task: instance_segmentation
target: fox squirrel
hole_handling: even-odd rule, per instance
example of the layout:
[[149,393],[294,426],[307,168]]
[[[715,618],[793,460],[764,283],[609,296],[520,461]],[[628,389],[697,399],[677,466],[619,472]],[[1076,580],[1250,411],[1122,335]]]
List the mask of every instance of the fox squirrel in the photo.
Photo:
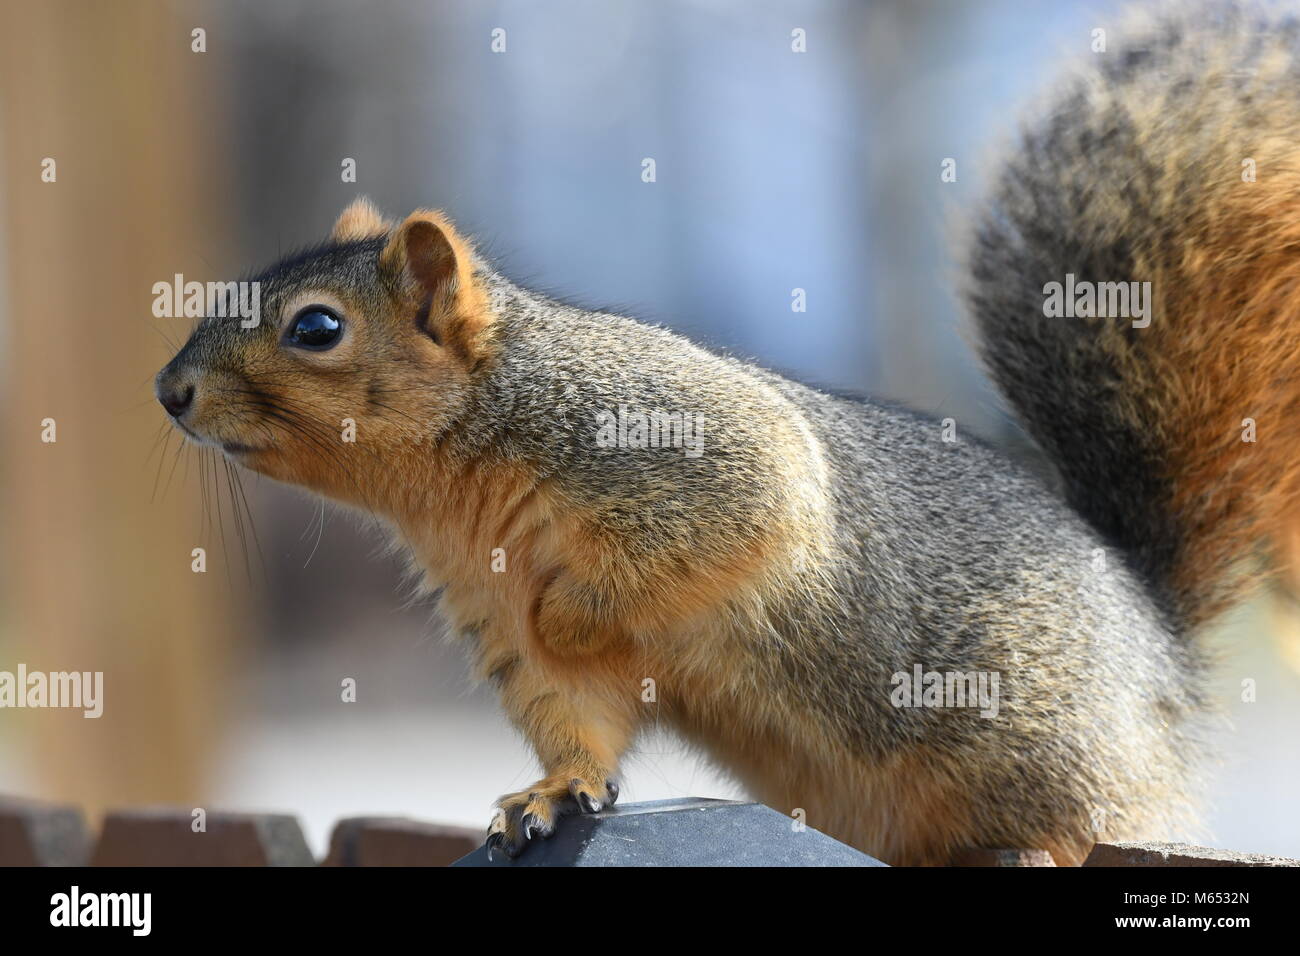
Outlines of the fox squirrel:
[[[1022,132],[972,226],[967,294],[982,356],[1005,397],[1059,472],[1065,499],[993,450],[971,440],[945,441],[940,423],[892,406],[831,396],[623,316],[572,308],[515,285],[485,261],[442,213],[420,210],[393,224],[361,198],[344,210],[327,242],[260,273],[264,321],[254,328],[209,315],[156,380],[157,395],[179,428],[249,469],[375,513],[392,527],[546,770],[542,780],[500,799],[487,841],[512,856],[553,831],[560,812],[597,810],[616,800],[620,756],[651,722],[667,723],[733,773],[760,800],[892,864],[943,864],[964,847],[1043,848],[1060,864],[1078,864],[1097,840],[1158,837],[1193,822],[1208,664],[1195,634],[1261,576],[1242,566],[1277,531],[1294,525],[1300,497],[1297,287],[1300,239],[1286,212],[1300,201],[1298,21],[1261,19],[1229,3],[1129,22],[1122,45],[1080,67]],[[1150,282],[1149,321],[1111,314],[1048,315],[1046,289],[1062,284]],[[995,712],[950,705],[951,674],[998,677]],[[338,440],[343,421],[356,422],[355,443]],[[1241,440],[1248,419],[1260,440]]]

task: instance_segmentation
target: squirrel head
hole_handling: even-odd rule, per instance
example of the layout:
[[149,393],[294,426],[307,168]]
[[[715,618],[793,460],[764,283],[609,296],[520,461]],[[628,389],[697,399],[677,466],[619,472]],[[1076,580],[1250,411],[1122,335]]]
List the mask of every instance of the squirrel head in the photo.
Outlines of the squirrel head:
[[324,245],[286,258],[250,281],[254,317],[216,300],[183,347],[155,379],[155,393],[175,424],[194,442],[217,447],[238,463],[266,475],[348,501],[375,506],[374,493],[400,476],[403,462],[428,451],[464,409],[478,371],[494,354],[493,324],[487,297],[475,275],[474,251],[440,212],[419,209],[398,225],[390,224],[362,197],[345,209]]

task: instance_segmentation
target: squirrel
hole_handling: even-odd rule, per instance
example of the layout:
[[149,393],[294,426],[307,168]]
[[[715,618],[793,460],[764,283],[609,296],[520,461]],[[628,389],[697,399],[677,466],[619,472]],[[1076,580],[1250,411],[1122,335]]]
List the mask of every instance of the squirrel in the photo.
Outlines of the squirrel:
[[[1135,16],[1113,49],[1074,69],[1022,127],[970,225],[965,293],[980,355],[1010,407],[1060,475],[1057,489],[978,440],[945,441],[939,421],[873,400],[833,396],[631,318],[569,306],[510,282],[442,213],[423,209],[392,223],[362,197],[345,209],[327,241],[259,273],[263,320],[255,327],[209,314],[156,379],[156,394],[178,428],[246,468],[375,514],[389,527],[545,770],[540,781],[499,799],[486,842],[512,857],[554,832],[561,813],[599,811],[617,799],[620,760],[642,730],[665,723],[731,773],[759,800],[893,865],[944,865],[966,847],[1044,849],[1061,865],[1080,864],[1096,841],[1163,837],[1196,825],[1210,699],[1205,627],[1278,566],[1268,543],[1295,520],[1300,502],[1297,285],[1300,261],[1286,210],[1300,198],[1298,25],[1229,3]],[[1143,320],[1083,302],[1073,316],[1050,313],[1051,284],[1150,283]],[[996,706],[979,710],[950,700],[954,675],[995,677]],[[355,442],[339,441],[343,421],[356,423]]]

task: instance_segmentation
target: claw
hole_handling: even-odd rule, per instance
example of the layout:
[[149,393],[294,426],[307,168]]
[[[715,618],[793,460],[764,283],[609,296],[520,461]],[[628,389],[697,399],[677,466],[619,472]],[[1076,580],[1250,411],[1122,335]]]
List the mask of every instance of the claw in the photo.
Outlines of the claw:
[[538,782],[531,789],[502,796],[497,802],[496,813],[488,830],[486,844],[488,860],[493,860],[498,850],[513,860],[525,852],[533,841],[550,838],[556,831],[559,816],[576,811],[586,814],[595,814],[613,805],[619,794],[619,785],[613,780],[605,779],[603,798],[595,795],[602,786],[594,781],[603,779],[604,774],[592,774],[590,779],[580,776],[551,777]]
[[546,823],[534,813],[528,813],[523,817],[521,825],[525,841],[532,840],[535,836],[543,839],[548,838],[554,833],[554,827]]
[[505,846],[506,853],[512,859],[516,858],[526,846],[530,838],[530,834],[525,829],[526,818],[522,806],[516,806],[510,808],[506,813],[506,831],[513,834],[513,838]]

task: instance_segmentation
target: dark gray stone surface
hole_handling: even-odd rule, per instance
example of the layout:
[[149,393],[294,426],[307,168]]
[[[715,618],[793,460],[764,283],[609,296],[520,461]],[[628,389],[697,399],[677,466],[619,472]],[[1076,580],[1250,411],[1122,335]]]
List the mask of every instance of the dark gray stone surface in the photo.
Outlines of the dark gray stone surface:
[[572,814],[562,817],[552,838],[535,841],[513,862],[498,850],[490,862],[483,846],[456,862],[455,866],[708,866],[746,867],[765,866],[882,866],[886,865],[811,828],[795,832],[792,819],[760,804],[704,799],[678,799],[617,806],[594,815]]

